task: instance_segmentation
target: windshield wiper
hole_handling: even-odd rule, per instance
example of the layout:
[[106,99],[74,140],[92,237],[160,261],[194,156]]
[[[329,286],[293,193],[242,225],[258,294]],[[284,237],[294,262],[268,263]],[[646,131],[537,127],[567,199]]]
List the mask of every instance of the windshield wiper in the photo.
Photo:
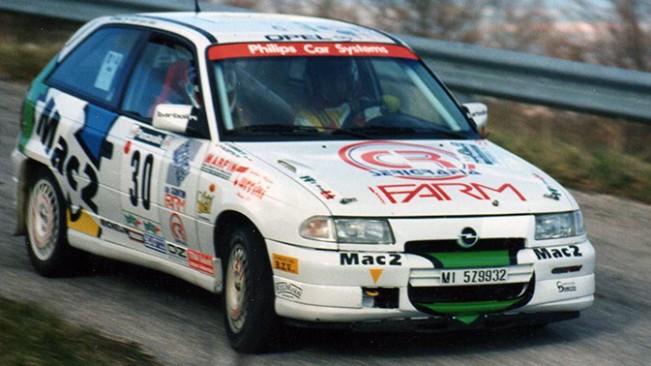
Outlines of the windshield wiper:
[[419,133],[428,134],[428,133],[447,136],[448,137],[460,139],[468,139],[467,135],[461,132],[457,131],[428,128],[429,129],[424,129],[420,131],[418,131]]
[[356,128],[352,129],[336,129],[332,131],[332,135],[343,135],[355,137],[363,139],[368,139],[371,137],[366,134],[359,132],[358,132]]
[[383,135],[381,136],[390,135],[411,135],[416,133],[418,131],[416,129],[409,127],[380,126],[370,126],[366,127],[355,127],[344,131],[349,131],[352,133],[366,136],[371,135]]
[[294,125],[278,124],[266,124],[262,125],[256,125],[244,126],[236,128],[228,132],[236,134],[247,133],[266,133],[286,135],[289,134],[316,134],[320,133],[319,129],[315,127],[309,126]]

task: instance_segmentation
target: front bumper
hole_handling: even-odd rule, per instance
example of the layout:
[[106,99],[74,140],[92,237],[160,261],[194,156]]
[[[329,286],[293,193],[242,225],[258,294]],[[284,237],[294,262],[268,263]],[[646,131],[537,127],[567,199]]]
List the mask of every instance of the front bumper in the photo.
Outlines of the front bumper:
[[[458,320],[466,324],[500,315],[521,316],[540,313],[555,314],[573,314],[590,306],[594,300],[595,281],[594,274],[595,253],[591,244],[586,238],[583,242],[540,248],[522,248],[512,253],[511,264],[498,266],[508,271],[508,280],[500,284],[482,285],[477,284],[453,286],[443,283],[441,265],[422,254],[399,252],[343,252],[315,250],[267,240],[268,251],[274,268],[274,281],[276,293],[276,313],[283,317],[299,321],[327,323],[370,323],[388,320],[403,322],[448,322]],[[498,268],[495,264],[484,267],[475,263],[470,269]],[[511,290],[503,290],[509,285]]]

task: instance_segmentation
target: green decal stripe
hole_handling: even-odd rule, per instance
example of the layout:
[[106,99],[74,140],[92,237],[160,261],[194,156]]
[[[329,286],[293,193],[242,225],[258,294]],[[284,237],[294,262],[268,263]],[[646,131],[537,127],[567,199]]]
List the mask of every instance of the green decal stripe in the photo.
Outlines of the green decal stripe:
[[494,250],[492,251],[466,252],[439,252],[427,253],[427,255],[441,262],[444,268],[448,269],[463,268],[499,267],[508,266],[510,265],[509,250]]
[[35,123],[35,109],[36,103],[39,98],[45,97],[48,87],[44,82],[56,65],[57,56],[55,56],[34,80],[27,94],[25,102],[23,105],[22,114],[22,132],[19,141],[19,149],[22,151],[32,135]]
[[522,299],[518,298],[513,300],[499,301],[495,300],[474,302],[452,303],[417,304],[432,311],[442,314],[472,314],[492,312],[503,310],[513,305]]
[[458,315],[457,314],[456,319],[463,323],[467,325],[472,323],[479,318],[479,314],[461,314],[463,315]]

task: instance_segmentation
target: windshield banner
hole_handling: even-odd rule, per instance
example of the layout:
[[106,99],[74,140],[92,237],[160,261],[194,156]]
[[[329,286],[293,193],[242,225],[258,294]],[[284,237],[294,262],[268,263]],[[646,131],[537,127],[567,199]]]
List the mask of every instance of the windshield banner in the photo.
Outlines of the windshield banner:
[[387,57],[411,59],[415,60],[419,58],[410,50],[406,47],[392,44],[370,43],[327,43],[323,42],[313,43],[286,43],[253,43],[239,44],[217,45],[211,47],[208,52],[209,60],[215,60],[235,58],[298,56],[329,56],[352,57]]

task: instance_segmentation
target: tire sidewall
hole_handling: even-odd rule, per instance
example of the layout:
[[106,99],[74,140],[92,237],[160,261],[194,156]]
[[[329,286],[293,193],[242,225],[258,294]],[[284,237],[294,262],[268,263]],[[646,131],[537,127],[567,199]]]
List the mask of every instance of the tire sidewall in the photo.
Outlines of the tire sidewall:
[[[58,184],[50,172],[46,169],[42,168],[37,173],[37,178],[30,185],[26,202],[25,221],[28,226],[25,238],[26,245],[30,260],[35,269],[41,274],[45,276],[54,276],[65,272],[68,260],[72,254],[67,242],[66,204]],[[37,194],[36,189],[43,184],[50,186],[54,193],[52,204],[57,211],[58,216],[55,223],[57,234],[53,242],[51,252],[47,257],[43,258],[42,255],[37,255],[31,232],[36,229],[29,227],[35,223],[30,217],[33,209],[32,204],[32,197]]]

